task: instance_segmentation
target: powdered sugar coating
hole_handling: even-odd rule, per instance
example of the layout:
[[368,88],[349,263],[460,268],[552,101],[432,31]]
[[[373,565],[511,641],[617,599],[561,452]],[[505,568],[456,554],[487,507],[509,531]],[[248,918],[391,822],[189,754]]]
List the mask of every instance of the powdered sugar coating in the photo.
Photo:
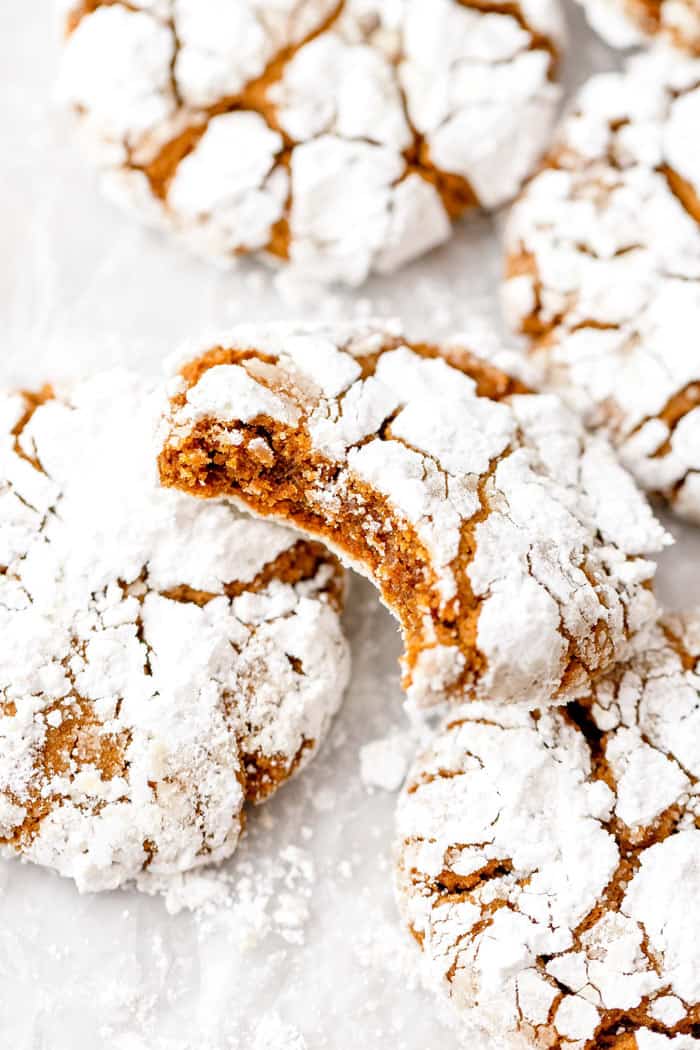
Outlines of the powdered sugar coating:
[[372,579],[401,623],[405,640],[404,681],[411,701],[422,704],[468,696],[543,703],[578,690],[623,654],[628,638],[655,616],[649,555],[667,540],[664,533],[603,439],[588,436],[577,417],[552,396],[528,394],[518,382],[463,350],[412,346],[392,327],[286,325],[242,326],[222,336],[212,349],[188,347],[176,362],[160,460],[163,482],[203,495],[229,494],[256,513],[289,521],[337,549],[340,556]]
[[348,657],[336,610],[342,579],[333,558],[277,525],[251,521],[225,502],[204,504],[159,488],[150,453],[160,397],[140,377],[110,372],[38,404],[18,394],[0,398],[0,628],[4,640],[0,660],[0,838],[5,848],[75,879],[81,890],[106,889],[134,879],[140,885],[232,854],[241,830],[243,802],[263,799],[312,755],[339,704],[348,674]]
[[447,0],[284,0],[271,6],[258,0],[170,0],[132,5],[123,0],[72,4],[59,82],[59,98],[77,117],[112,198],[150,223],[170,229],[199,253],[226,259],[246,251],[289,262],[300,276],[316,281],[360,284],[371,271],[388,272],[449,238],[451,218],[477,203],[494,208],[513,196],[542,153],[559,93],[554,80],[555,55],[562,40],[557,0],[491,6]]
[[476,1041],[488,1035],[498,1047],[547,1047],[553,1050],[648,1050],[694,1050],[700,1043],[695,1033],[700,1013],[700,943],[693,920],[700,879],[700,614],[669,618],[653,630],[633,660],[599,683],[582,704],[538,714],[493,704],[466,708],[443,729],[412,769],[398,807],[398,901],[405,920],[424,950],[426,980],[452,1008],[453,1019]]
[[645,489],[662,494],[680,514],[700,523],[700,360],[697,333],[700,328],[700,153],[697,147],[700,118],[700,62],[661,51],[633,60],[626,72],[594,76],[581,91],[556,140],[549,167],[532,181],[510,215],[505,238],[508,266],[503,298],[510,324],[531,334],[546,384],[563,393],[596,426],[603,426],[619,449],[623,461]]
[[700,56],[700,6],[697,0],[580,0],[593,27],[612,47],[625,48],[636,47],[660,38],[681,49]]

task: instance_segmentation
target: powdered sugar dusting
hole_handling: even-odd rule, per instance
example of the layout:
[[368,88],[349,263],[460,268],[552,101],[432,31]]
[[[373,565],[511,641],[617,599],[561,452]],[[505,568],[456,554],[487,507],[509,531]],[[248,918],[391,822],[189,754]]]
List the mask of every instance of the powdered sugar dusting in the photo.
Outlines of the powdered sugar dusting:
[[214,928],[224,923],[233,936],[240,951],[249,953],[272,934],[291,946],[304,944],[304,928],[310,916],[310,904],[316,879],[314,863],[309,852],[301,846],[288,845],[277,853],[272,852],[260,863],[241,858],[233,870],[212,868],[184,873],[161,883],[152,882],[149,890],[163,893],[166,908],[173,915],[185,909],[193,912],[204,936],[208,928]]
[[621,48],[636,47],[658,38],[696,55],[700,54],[700,11],[695,0],[593,0],[578,0],[583,5],[590,23],[611,46]]
[[509,323],[533,336],[545,379],[614,439],[623,460],[645,489],[662,494],[681,515],[700,522],[700,373],[695,336],[700,320],[700,161],[694,132],[700,118],[700,62],[659,51],[632,61],[625,73],[595,76],[582,90],[558,133],[551,166],[534,179],[510,215],[505,241],[509,258],[504,300]]
[[633,1034],[638,1046],[699,1044],[688,1032],[700,1000],[698,943],[687,917],[699,885],[700,835],[697,783],[700,734],[699,619],[697,613],[667,619],[642,642],[637,657],[598,684],[581,704],[542,715],[487,705],[466,709],[446,727],[415,765],[398,808],[398,893],[403,916],[424,950],[429,984],[451,1003],[461,1029],[502,1040],[504,1045],[592,1048],[617,1031]]
[[101,170],[105,188],[118,203],[150,223],[168,228],[197,252],[227,260],[245,251],[288,262],[303,280],[360,284],[372,271],[389,272],[449,238],[451,217],[477,203],[493,208],[512,197],[541,154],[560,91],[554,81],[554,55],[562,43],[559,13],[555,0],[540,2],[535,19],[525,2],[489,11],[454,0],[400,0],[285,0],[273,7],[253,0],[227,5],[215,0],[178,0],[174,5],[128,4],[119,0],[92,8],[73,4],[58,89],[59,97],[75,114]]
[[239,837],[243,799],[262,799],[306,761],[324,736],[348,678],[347,652],[332,599],[340,581],[337,568],[321,549],[309,553],[296,535],[275,525],[252,522],[223,502],[205,505],[159,489],[150,453],[159,400],[150,384],[127,373],[108,373],[39,403],[14,395],[2,397],[0,471],[0,618],[5,641],[0,667],[0,834],[7,848],[74,878],[81,889],[112,888],[132,878],[142,885],[230,855]]
[[[647,558],[666,538],[604,441],[587,436],[577,418],[554,397],[518,392],[511,379],[457,348],[448,360],[433,348],[420,351],[401,341],[398,329],[369,324],[352,326],[245,326],[218,339],[230,360],[205,369],[188,387],[177,373],[171,381],[172,409],[164,424],[162,464],[166,481],[206,494],[209,475],[192,476],[188,457],[200,441],[223,459],[248,456],[247,441],[264,429],[267,450],[252,449],[244,468],[256,474],[249,491],[236,475],[214,491],[228,491],[261,515],[290,515],[287,504],[276,510],[275,464],[279,462],[283,484],[296,479],[313,520],[291,512],[290,518],[329,542],[358,569],[374,578],[402,623],[407,647],[417,651],[404,665],[409,697],[420,705],[460,694],[548,704],[561,691],[572,693],[624,651],[628,638],[653,616],[654,601],[646,585],[654,571]],[[449,634],[456,617],[473,618],[478,656],[461,645],[462,633]],[[402,609],[403,576],[428,582],[427,597],[412,587],[411,609],[419,608],[422,621]],[[401,533],[414,553],[402,569],[404,553],[382,553],[390,535]],[[246,376],[243,409],[229,402],[227,391],[233,376]],[[361,519],[361,539],[350,533],[355,512]],[[294,442],[301,442],[297,461],[285,461]],[[479,392],[491,381],[502,393]],[[324,377],[332,371],[339,379],[332,388]],[[197,449],[194,464],[209,462]],[[321,472],[302,481],[308,468]],[[260,498],[261,486],[271,487],[268,496]]]

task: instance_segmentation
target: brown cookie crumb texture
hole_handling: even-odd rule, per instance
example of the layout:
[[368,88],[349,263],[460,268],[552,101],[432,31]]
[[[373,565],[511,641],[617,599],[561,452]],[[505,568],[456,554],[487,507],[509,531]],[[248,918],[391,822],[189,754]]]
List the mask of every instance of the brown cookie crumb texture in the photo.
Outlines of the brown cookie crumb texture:
[[[279,125],[275,104],[269,100],[270,90],[280,83],[286,67],[298,52],[315,38],[331,30],[343,12],[344,0],[340,0],[335,8],[325,20],[297,44],[283,49],[269,63],[262,74],[248,83],[240,93],[220,100],[193,115],[193,122],[161,147],[157,154],[145,165],[132,164],[134,170],[142,170],[148,180],[154,195],[167,204],[168,189],[182,160],[192,152],[206,131],[209,123],[215,116],[238,111],[256,112],[263,117],[270,128],[279,132],[285,140],[285,147],[276,160],[279,166],[288,169],[295,142]],[[415,143],[406,152],[406,168],[403,178],[415,172],[436,187],[451,218],[456,219],[466,211],[478,206],[478,198],[466,179],[456,174],[441,171],[432,164],[428,151],[415,131]],[[289,258],[290,233],[288,217],[292,198],[287,200],[287,215],[276,224],[265,250],[271,255],[284,260]],[[114,4],[129,6],[124,0],[86,0],[78,10],[73,11],[67,22],[66,30],[68,35],[73,32],[83,18],[103,6]],[[524,25],[523,16],[515,4],[498,5],[498,12],[510,14]],[[554,77],[556,52],[552,43],[547,40],[546,45],[553,55],[552,72]],[[533,37],[532,48],[544,46],[538,35]],[[466,6],[482,9],[475,3]]]

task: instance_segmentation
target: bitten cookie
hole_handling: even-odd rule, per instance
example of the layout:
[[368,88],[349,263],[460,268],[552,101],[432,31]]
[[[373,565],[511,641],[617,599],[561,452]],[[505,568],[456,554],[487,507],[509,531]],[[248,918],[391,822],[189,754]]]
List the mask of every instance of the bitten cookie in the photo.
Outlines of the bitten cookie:
[[451,219],[473,206],[495,207],[512,197],[543,152],[559,92],[554,78],[560,41],[559,0],[471,3],[460,0],[328,0],[239,0],[228,4],[215,0],[78,0],[68,6],[66,42],[59,81],[59,98],[76,114],[111,197],[152,224],[169,229],[198,252],[223,259],[251,252],[271,260],[288,262],[305,278],[360,284],[371,271],[388,272],[449,238]]
[[81,890],[109,889],[131,880],[146,888],[151,880],[231,855],[241,832],[244,801],[262,801],[312,756],[339,705],[348,674],[348,654],[337,616],[343,593],[343,574],[331,554],[279,526],[249,519],[226,502],[203,503],[159,488],[150,454],[159,401],[140,377],[112,372],[76,386],[67,395],[4,395],[0,400],[0,840],[9,851],[74,878]]
[[423,950],[424,976],[473,1047],[486,1037],[494,1048],[566,1050],[694,1050],[700,1046],[700,947],[697,902],[700,891],[700,614],[665,619],[630,663],[599,683],[583,703],[544,712],[478,704],[464,710],[442,731],[415,765],[398,807],[398,901],[405,920]]
[[700,151],[700,63],[661,52],[633,60],[626,71],[593,77],[582,90],[558,134],[548,166],[529,185],[513,209],[506,230],[507,274],[503,293],[510,326],[529,335],[546,384],[563,394],[611,437],[625,463],[645,490],[662,495],[679,514],[700,523]]
[[272,326],[240,326],[208,349],[187,350],[170,385],[171,407],[162,429],[161,481],[199,496],[229,495],[259,515],[286,521],[329,544],[347,562],[374,581],[402,627],[405,645],[404,684],[411,700],[420,705],[468,697],[544,703],[575,692],[623,654],[630,636],[656,614],[650,584],[655,568],[645,556],[663,545],[666,536],[604,439],[588,436],[579,420],[556,397],[531,394],[517,380],[462,349],[410,344],[392,326]]
[[629,48],[661,39],[695,55],[700,55],[700,3],[696,0],[578,0],[583,6],[593,28],[613,47]]

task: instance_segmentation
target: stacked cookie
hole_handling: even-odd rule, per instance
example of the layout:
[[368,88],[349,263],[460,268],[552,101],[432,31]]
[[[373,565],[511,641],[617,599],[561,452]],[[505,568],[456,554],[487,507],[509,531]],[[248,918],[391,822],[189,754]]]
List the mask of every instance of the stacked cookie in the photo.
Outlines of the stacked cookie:
[[[3,396],[0,414],[0,845],[72,878],[82,890],[156,886],[164,878],[233,854],[249,803],[261,803],[307,763],[323,741],[349,678],[348,654],[340,623],[347,565],[370,579],[403,633],[402,682],[411,715],[430,722],[430,744],[416,760],[399,802],[396,871],[400,912],[421,949],[426,979],[471,1043],[576,1050],[696,1050],[700,1045],[700,945],[690,918],[700,889],[700,615],[663,615],[653,594],[654,558],[669,540],[637,486],[700,524],[700,19],[693,0],[586,3],[593,21],[616,44],[664,35],[678,50],[658,49],[585,85],[506,224],[504,302],[508,322],[530,345],[511,370],[470,346],[410,341],[397,324],[243,325],[173,361],[166,387],[116,372],[66,388]],[[426,0],[239,0],[69,0],[61,92],[87,135],[110,194],[210,256],[255,254],[314,278],[358,284],[371,272],[388,272],[448,238],[452,220],[471,206],[497,207],[519,191],[547,144],[561,35],[556,3]]]
[[262,802],[313,755],[339,706],[348,675],[348,652],[338,619],[344,596],[343,571],[327,550],[277,525],[250,520],[225,502],[202,503],[158,487],[152,443],[160,402],[159,393],[136,375],[113,373],[80,384],[69,391],[7,396],[0,401],[0,620],[3,642],[0,658],[0,840],[7,849],[73,878],[81,890],[110,889],[134,879],[143,889],[166,876],[231,855],[243,828],[244,802]]

